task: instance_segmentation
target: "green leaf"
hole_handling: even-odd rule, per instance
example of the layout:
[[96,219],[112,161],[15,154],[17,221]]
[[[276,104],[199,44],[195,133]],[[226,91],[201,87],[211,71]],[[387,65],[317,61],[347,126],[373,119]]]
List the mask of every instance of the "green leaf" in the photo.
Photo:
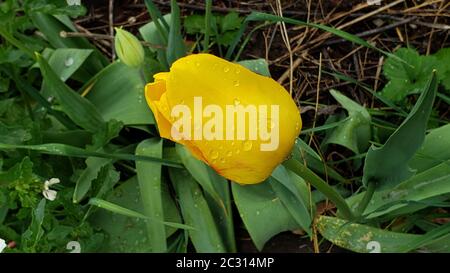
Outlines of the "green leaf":
[[212,212],[216,216],[214,219],[224,240],[228,251],[235,252],[236,250],[234,234],[233,219],[228,181],[203,162],[194,158],[188,150],[183,145],[176,144],[176,151],[186,169],[188,170],[191,175],[201,186],[205,192],[205,198]]
[[300,228],[280,199],[276,194],[269,183],[265,182],[255,185],[240,185],[236,183],[232,183],[232,189],[234,200],[240,214],[240,216],[256,247],[261,251],[267,241],[275,235],[281,232],[296,229]]
[[345,147],[357,154],[359,154],[366,151],[370,144],[369,142],[371,137],[371,117],[366,108],[353,101],[339,92],[334,90],[329,91],[333,96],[348,112],[348,119],[341,125],[333,130],[330,135],[326,140],[325,143],[334,143]]
[[[136,167],[144,214],[149,217],[163,221],[164,219],[162,183],[162,178],[161,174],[162,170],[161,165],[147,162],[136,162]],[[147,223],[147,233],[154,252],[167,252],[166,231],[164,224],[151,223]],[[135,154],[162,158],[163,152],[162,140],[154,138],[152,139],[144,140],[137,146]]]
[[32,19],[33,25],[37,27],[45,36],[45,37],[54,48],[91,49],[95,51],[88,59],[85,67],[90,73],[92,75],[96,73],[109,63],[108,59],[95,48],[86,38],[80,37],[76,37],[64,38],[60,36],[61,32],[76,32],[76,28],[72,24],[68,25],[71,20],[64,15],[58,16],[51,15],[40,12],[31,12],[27,14]]
[[[154,21],[152,21],[139,28],[139,31],[143,39],[151,44],[164,46],[166,44],[161,36],[156,25]],[[167,14],[163,16],[163,17],[166,22],[170,22],[171,20],[171,14]],[[153,52],[157,51],[158,50],[152,47],[148,48]],[[162,22],[162,19],[158,19],[159,24],[163,23]]]
[[88,91],[86,98],[90,100],[105,120],[115,119],[122,122],[126,125],[149,124],[154,124],[154,118],[144,98],[144,82],[139,73],[139,70],[133,69],[119,62],[115,62],[104,69],[87,83],[83,89]]
[[32,219],[31,223],[29,227],[22,235],[22,243],[26,246],[24,247],[29,247],[33,249],[35,248],[38,242],[44,234],[44,230],[42,226],[44,220],[45,212],[46,199],[42,198],[35,209],[33,210],[32,215]]
[[[93,50],[89,49],[62,48],[61,48],[57,48],[59,49],[54,50],[48,60],[50,66],[60,78],[63,81],[65,81],[71,77],[82,65],[91,54],[92,54]],[[79,75],[82,77],[78,77],[77,80],[81,81],[86,81],[91,77],[88,71],[83,70],[83,74]]]
[[169,65],[170,65],[178,59],[186,55],[186,49],[183,38],[181,33],[181,29],[180,10],[176,1],[177,0],[171,0],[171,15],[170,28],[168,40],[167,51],[167,61]]
[[443,126],[432,130],[428,133],[422,146],[413,157],[410,162],[410,167],[420,173],[429,169],[447,160],[450,160],[450,124]]
[[[396,187],[381,191],[375,193],[365,212],[368,218],[372,218],[381,216],[393,211],[409,206],[412,204],[419,204],[430,198],[440,196],[444,194],[450,193],[450,159],[438,165],[420,173],[412,177],[401,183]],[[354,203],[362,196],[355,196],[349,199],[349,203]]]
[[192,178],[186,170],[169,168],[169,173],[177,195],[179,199],[179,203],[185,223],[190,226],[191,226],[196,230],[189,230],[189,236],[195,248],[198,253],[214,253],[218,252],[222,253],[226,251],[226,248],[217,226],[214,220],[214,217],[197,182]]
[[236,12],[230,12],[224,16],[219,18],[218,22],[220,27],[221,33],[224,33],[231,30],[236,30],[240,28],[243,20],[244,20],[244,17],[240,17],[238,13]]
[[386,77],[390,80],[381,92],[382,96],[394,102],[403,102],[407,95],[419,93],[426,88],[429,80],[429,76],[436,67],[436,62],[435,58],[428,56],[420,56],[417,51],[411,48],[401,48],[395,52],[395,56],[396,56],[406,61],[407,63],[398,62],[398,58],[388,57],[383,67],[383,71]]
[[49,89],[49,93],[57,99],[63,110],[77,125],[91,132],[95,132],[105,125],[104,121],[94,105],[86,99],[75,92],[62,82],[42,56],[36,53],[37,60],[40,66],[41,71],[44,78],[47,81]]
[[32,137],[29,131],[21,126],[9,126],[0,121],[0,143],[15,144],[21,144],[31,139]]
[[290,171],[286,170],[285,166],[279,165],[272,174],[272,176],[269,180],[270,185],[275,193],[280,199],[292,216],[302,229],[306,231],[310,235],[312,235],[311,227],[312,219],[311,215],[312,209],[310,205],[312,201],[310,199],[307,187],[303,179]]
[[378,147],[372,146],[368,152],[365,160],[363,180],[363,184],[367,187],[369,183],[376,183],[377,190],[391,188],[415,174],[407,164],[421,146],[425,138],[425,133],[428,121],[433,105],[437,90],[437,82],[436,73],[433,73],[425,89],[422,93],[412,111],[404,121],[390,137],[382,147]]
[[210,194],[216,202],[223,204],[223,200],[221,200],[220,196],[216,191],[214,183],[227,183],[226,179],[219,177],[215,177],[211,169],[205,164],[192,156],[192,154],[182,145],[176,143],[176,151],[182,162],[185,167],[208,194]]
[[[435,54],[434,55],[437,61],[436,60],[436,65],[438,72],[438,78],[443,86],[447,89],[447,93],[450,93],[450,47],[446,48],[444,48],[440,50]],[[448,101],[447,104],[449,104]]]
[[270,73],[267,61],[264,59],[257,59],[253,60],[244,60],[237,63],[239,64],[254,72],[264,76],[270,77]]
[[[337,246],[357,252],[364,253],[371,252],[373,246],[379,245],[381,253],[395,253],[411,251],[417,248],[417,241],[427,235],[418,235],[393,232],[355,223],[351,223],[335,217],[321,216],[318,220],[317,227],[322,236]],[[422,243],[423,250],[438,252],[446,252],[450,251],[448,242],[448,238],[446,238],[446,242],[447,246],[433,242]]]
[[[94,201],[107,209],[99,210],[92,214],[89,220],[95,227],[100,228],[109,235],[109,241],[103,246],[101,251],[110,252],[151,252],[153,249],[147,234],[147,227],[148,217],[144,215],[143,204],[141,201],[141,194],[139,190],[139,186],[136,175],[118,186],[105,200]],[[166,235],[169,236],[173,234],[177,228],[188,228],[187,226],[180,224],[180,217],[176,207],[167,190],[162,195],[164,202],[164,212],[166,228]],[[160,224],[159,220],[150,222]]]
[[46,154],[65,156],[78,157],[83,158],[94,157],[121,160],[144,161],[156,162],[160,164],[177,168],[182,168],[182,165],[175,161],[152,157],[146,156],[138,156],[130,154],[118,153],[110,153],[91,151],[68,145],[54,143],[52,144],[30,145],[15,145],[0,143],[0,150],[19,149],[24,149],[36,151]]

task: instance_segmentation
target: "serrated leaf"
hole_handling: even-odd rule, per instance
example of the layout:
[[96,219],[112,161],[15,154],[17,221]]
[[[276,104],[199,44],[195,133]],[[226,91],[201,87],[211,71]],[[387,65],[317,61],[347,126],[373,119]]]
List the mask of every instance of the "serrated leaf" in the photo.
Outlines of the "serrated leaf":
[[440,50],[435,54],[434,55],[437,61],[436,64],[437,69],[438,73],[438,78],[443,86],[447,89],[447,93],[450,93],[450,47],[446,48],[444,48]]
[[388,57],[383,67],[384,74],[390,81],[386,85],[381,92],[382,96],[394,102],[403,102],[407,95],[419,93],[425,88],[428,82],[429,76],[436,67],[436,59],[431,56],[420,56],[415,49],[409,48],[401,48],[394,53],[394,55],[406,61],[406,63],[399,62],[396,58]]
[[367,187],[369,183],[376,183],[375,185],[377,190],[391,188],[410,177],[415,173],[410,168],[408,163],[423,143],[428,121],[433,105],[437,90],[437,80],[436,73],[433,73],[426,87],[409,115],[393,134],[389,137],[385,144],[381,147],[372,146],[367,153],[364,167],[363,184]]

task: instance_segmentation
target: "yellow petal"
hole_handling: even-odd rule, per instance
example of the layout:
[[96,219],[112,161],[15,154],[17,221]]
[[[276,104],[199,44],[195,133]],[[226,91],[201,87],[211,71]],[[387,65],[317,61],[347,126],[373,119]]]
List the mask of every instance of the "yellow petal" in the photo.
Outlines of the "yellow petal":
[[[173,64],[169,73],[162,73],[155,75],[156,82],[147,86],[146,97],[153,112],[158,111],[155,115],[162,137],[174,140],[170,135],[171,108],[182,103],[190,109],[191,113],[195,113],[194,98],[201,98],[203,109],[209,105],[218,105],[226,117],[227,106],[256,107],[258,116],[261,112],[259,107],[270,107],[274,105],[279,107],[279,119],[269,122],[266,127],[279,128],[279,145],[275,150],[265,151],[261,148],[263,144],[267,144],[267,140],[262,139],[260,135],[255,139],[251,140],[248,133],[253,129],[246,118],[246,134],[244,139],[215,140],[195,139],[177,141],[187,147],[195,156],[208,164],[220,174],[228,179],[245,184],[262,182],[272,173],[273,169],[287,157],[301,128],[301,122],[299,110],[287,91],[271,78],[262,76],[252,72],[239,64],[232,63],[209,54],[196,54],[179,59]],[[202,116],[201,119],[203,127],[211,118]],[[191,126],[191,137],[194,137],[196,129],[205,129]],[[231,129],[225,125],[223,135]],[[236,119],[232,125],[237,128],[238,123]]]

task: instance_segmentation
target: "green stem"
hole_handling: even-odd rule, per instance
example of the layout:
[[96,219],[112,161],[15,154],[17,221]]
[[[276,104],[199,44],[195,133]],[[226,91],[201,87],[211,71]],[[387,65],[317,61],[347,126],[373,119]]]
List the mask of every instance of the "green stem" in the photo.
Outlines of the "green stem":
[[329,185],[321,178],[298,161],[292,158],[284,163],[285,167],[297,174],[312,185],[318,190],[323,193],[326,197],[334,203],[339,210],[343,217],[347,220],[351,220],[355,219],[354,215],[344,198],[333,188]]
[[376,187],[374,182],[369,182],[368,185],[367,189],[363,197],[356,210],[357,216],[360,217],[364,212],[373,196]]
[[210,33],[211,25],[211,20],[212,4],[212,0],[206,0],[205,17],[205,34],[204,41],[203,52],[207,52],[209,48]]

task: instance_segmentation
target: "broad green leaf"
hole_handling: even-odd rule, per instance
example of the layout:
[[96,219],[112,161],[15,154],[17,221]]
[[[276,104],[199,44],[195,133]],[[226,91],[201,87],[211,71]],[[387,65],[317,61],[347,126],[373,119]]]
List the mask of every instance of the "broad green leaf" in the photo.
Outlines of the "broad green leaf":
[[240,214],[240,216],[256,247],[261,251],[267,241],[275,235],[281,232],[291,230],[298,229],[299,225],[295,221],[280,199],[275,193],[270,184],[266,182],[254,185],[240,185],[236,183],[232,183],[232,189],[234,200]]
[[376,183],[377,190],[391,188],[415,174],[407,164],[421,146],[425,138],[425,133],[428,121],[433,105],[437,90],[437,82],[436,73],[433,73],[424,91],[423,91],[416,104],[409,115],[393,134],[389,137],[385,144],[381,147],[372,146],[368,152],[365,160],[363,180],[364,185],[367,187],[368,183]]
[[171,14],[170,27],[168,39],[167,50],[167,61],[169,65],[170,65],[178,59],[186,55],[186,49],[181,31],[181,19],[180,10],[176,1],[177,0],[171,0]]
[[[161,165],[147,162],[136,162],[137,175],[143,204],[143,209],[146,216],[163,221],[164,219],[162,188],[161,186],[162,182],[161,174],[162,170]],[[167,252],[166,231],[163,224],[153,223],[148,222],[147,225],[147,233],[154,252]],[[143,140],[137,147],[135,154],[138,155],[152,156],[161,158],[163,154],[163,143],[161,139],[152,138],[154,139]]]
[[144,82],[138,70],[129,67],[119,62],[115,62],[104,69],[90,80],[85,86],[84,90],[87,90],[86,98],[92,102],[105,120],[115,119],[122,122],[126,125],[150,124],[154,124],[154,118],[144,98]]
[[205,192],[205,198],[212,212],[216,217],[214,219],[223,238],[228,251],[235,252],[236,250],[234,234],[233,217],[231,206],[229,183],[227,180],[218,174],[203,162],[196,159],[191,154],[184,146],[177,144],[176,149],[177,153],[184,165],[191,175],[202,187]]
[[[436,166],[417,174],[393,188],[381,191],[375,193],[365,212],[365,213],[370,218],[377,217],[398,209],[408,206],[412,203],[416,203],[420,204],[421,201],[424,201],[430,198],[439,196],[450,192],[450,160],[448,160]],[[360,197],[354,197],[349,200],[349,204],[353,202]]]
[[399,62],[398,59],[392,57],[388,57],[383,67],[383,71],[386,77],[390,80],[381,92],[382,96],[394,102],[404,102],[407,95],[412,94],[419,93],[426,88],[429,80],[429,76],[436,66],[436,59],[430,56],[422,56],[417,53],[417,51],[411,48],[401,48],[394,53],[394,54],[408,63]]
[[47,81],[49,90],[48,91],[49,94],[53,95],[61,106],[63,111],[79,126],[91,132],[95,132],[105,125],[104,121],[94,105],[89,101],[72,90],[66,85],[61,80],[41,55],[37,54],[36,56],[44,79]]
[[212,213],[198,184],[189,174],[186,170],[169,168],[169,173],[177,195],[179,199],[179,205],[181,209],[184,221],[187,225],[191,226],[196,230],[188,230],[190,238],[197,252],[199,253],[226,252],[226,247],[214,219],[216,217]]
[[176,151],[183,164],[186,168],[191,174],[194,178],[202,187],[205,191],[211,195],[216,202],[221,203],[223,207],[223,201],[220,197],[215,188],[214,183],[227,183],[226,179],[219,177],[215,178],[213,173],[207,165],[192,156],[192,155],[183,145],[177,144],[176,147]]
[[[317,227],[322,236],[337,246],[361,253],[367,253],[372,251],[379,247],[378,252],[385,253],[394,253],[411,251],[416,249],[418,245],[417,242],[426,235],[419,235],[393,232],[355,223],[351,223],[335,217],[321,216],[318,220]],[[446,240],[446,244],[436,243],[437,242],[421,243],[422,250],[438,252],[450,252],[449,236],[440,238]]]
[[146,6],[151,18],[154,23],[155,21],[155,26],[164,42],[164,45],[168,45],[167,44],[169,33],[169,29],[168,20],[165,19],[162,15],[160,11],[153,2],[152,0],[144,0]]
[[341,125],[335,128],[327,139],[325,143],[334,143],[345,147],[357,154],[359,154],[366,151],[370,144],[369,142],[371,137],[371,117],[366,108],[353,101],[339,92],[334,90],[329,91],[335,99],[348,111],[348,119]]
[[[139,186],[136,176],[123,183],[118,187],[104,200],[91,201],[97,206],[107,208],[99,210],[92,214],[89,220],[95,227],[100,228],[109,235],[109,241],[102,247],[102,251],[109,252],[149,252],[154,251],[147,234],[147,222],[151,221],[146,215],[145,217],[140,195]],[[170,226],[166,225],[166,236],[172,235],[177,229],[177,223],[180,223],[180,217],[177,209],[167,189],[162,196],[164,200],[164,214],[166,223],[171,225],[176,224],[174,228]],[[180,224],[183,229],[185,227]]]
[[285,168],[283,165],[279,165],[272,174],[272,177],[268,180],[277,197],[281,199],[281,201],[301,228],[307,232],[310,236],[312,234],[311,227],[312,219],[311,214],[312,210],[310,205],[311,201],[309,197],[309,192],[303,179]]
[[254,60],[244,60],[237,63],[245,67],[254,72],[264,76],[270,77],[270,73],[269,69],[268,64],[265,59],[258,59]]
[[[151,44],[164,46],[165,44],[164,40],[161,36],[155,23],[155,22],[152,21],[139,28],[139,31],[143,39]],[[170,22],[171,20],[171,14],[167,14],[163,16],[166,22]],[[157,51],[157,49],[150,47],[148,48],[153,52]],[[161,24],[163,20],[159,19],[158,20],[159,24]]]
[[79,69],[88,57],[92,54],[93,50],[89,49],[63,48],[59,48],[54,50],[48,60],[50,66],[60,78],[64,82],[68,79],[74,74],[74,78],[82,82],[89,80],[90,76],[91,76],[88,71],[84,70],[76,78],[74,73]]
[[424,143],[411,160],[410,163],[411,168],[416,169],[418,173],[425,171],[447,160],[450,160],[450,124],[434,129],[430,131],[425,138]]

